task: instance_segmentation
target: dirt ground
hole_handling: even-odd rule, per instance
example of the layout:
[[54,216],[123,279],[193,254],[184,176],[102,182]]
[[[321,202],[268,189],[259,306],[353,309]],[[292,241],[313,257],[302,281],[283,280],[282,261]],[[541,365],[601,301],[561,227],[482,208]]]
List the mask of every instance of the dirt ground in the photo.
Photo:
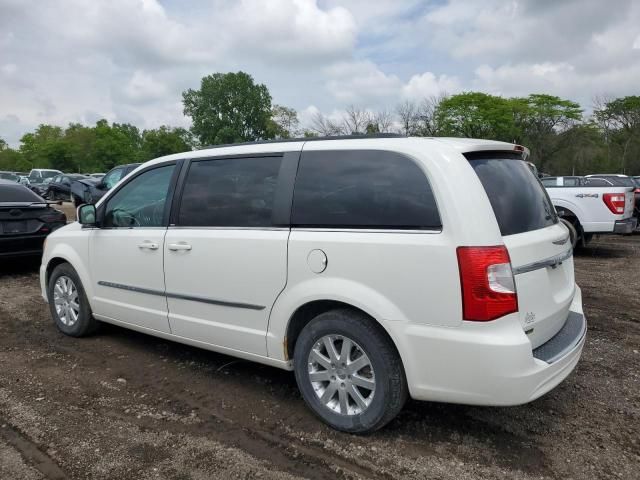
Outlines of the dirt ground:
[[400,416],[381,431],[367,437],[342,434],[325,427],[305,408],[291,373],[108,326],[86,340],[65,337],[56,330],[38,290],[37,261],[0,265],[0,479],[149,479],[274,478],[473,479],[480,478],[539,479],[640,478],[640,234],[633,237],[604,237],[576,255],[577,280],[582,287],[589,331],[583,357],[574,373],[556,389],[529,405],[506,408],[484,408],[410,401]]

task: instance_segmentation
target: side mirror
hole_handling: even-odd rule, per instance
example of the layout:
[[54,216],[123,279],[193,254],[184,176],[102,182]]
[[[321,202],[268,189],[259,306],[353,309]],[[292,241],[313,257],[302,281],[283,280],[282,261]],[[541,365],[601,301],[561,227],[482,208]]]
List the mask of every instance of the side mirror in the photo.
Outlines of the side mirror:
[[77,207],[77,218],[79,223],[84,226],[96,226],[97,222],[97,215],[95,205],[91,204],[85,204]]

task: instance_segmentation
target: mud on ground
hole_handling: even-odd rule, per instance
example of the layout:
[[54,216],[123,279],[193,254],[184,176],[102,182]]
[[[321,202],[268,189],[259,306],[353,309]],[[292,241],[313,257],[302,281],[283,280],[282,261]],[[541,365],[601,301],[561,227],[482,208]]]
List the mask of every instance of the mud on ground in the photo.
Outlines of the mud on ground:
[[91,479],[132,478],[141,479],[280,478],[467,479],[484,478],[537,479],[640,478],[640,236],[630,237],[604,237],[576,255],[576,276],[583,289],[584,307],[589,323],[588,341],[576,371],[556,389],[529,405],[506,408],[485,408],[410,401],[400,416],[381,431],[367,437],[342,434],[323,426],[304,406],[291,373],[174,343],[107,325],[93,337],[82,339],[67,338],[56,330],[38,290],[38,261],[0,265],[0,479]]

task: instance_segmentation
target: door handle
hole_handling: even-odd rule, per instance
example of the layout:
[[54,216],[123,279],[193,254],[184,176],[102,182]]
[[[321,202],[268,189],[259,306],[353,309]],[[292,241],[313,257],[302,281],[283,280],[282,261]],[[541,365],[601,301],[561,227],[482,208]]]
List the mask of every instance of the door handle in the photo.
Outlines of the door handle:
[[186,243],[180,242],[182,243],[177,243],[169,244],[168,246],[169,250],[174,251],[190,251],[192,248],[192,246]]
[[142,249],[157,250],[159,247],[157,243],[153,242],[146,241],[136,245],[139,247],[138,248]]

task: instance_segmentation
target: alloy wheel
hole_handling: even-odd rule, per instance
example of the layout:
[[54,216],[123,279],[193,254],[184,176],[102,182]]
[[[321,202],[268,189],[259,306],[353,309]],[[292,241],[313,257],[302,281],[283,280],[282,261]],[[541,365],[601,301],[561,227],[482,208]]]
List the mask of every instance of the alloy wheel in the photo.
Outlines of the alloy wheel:
[[80,308],[78,290],[72,279],[68,276],[62,275],[56,279],[54,287],[54,297],[53,299],[56,313],[62,324],[69,327],[74,325],[78,320],[80,312]]
[[358,415],[365,411],[371,403],[375,394],[376,384],[374,372],[370,359],[362,347],[348,337],[340,335],[325,335],[315,343],[308,356],[308,376],[314,390],[321,403],[334,412],[343,415]]

